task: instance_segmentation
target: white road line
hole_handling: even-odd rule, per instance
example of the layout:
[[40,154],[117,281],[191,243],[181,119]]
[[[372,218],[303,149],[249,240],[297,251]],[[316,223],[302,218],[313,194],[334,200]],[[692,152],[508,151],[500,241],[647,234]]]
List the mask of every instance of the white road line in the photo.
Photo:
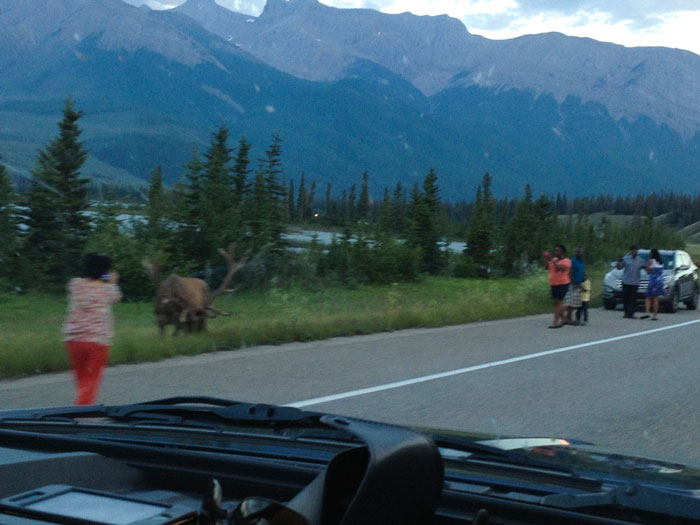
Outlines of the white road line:
[[500,366],[579,349],[642,336],[700,323],[700,319],[681,323],[609,338],[573,345],[492,362],[419,377],[345,392],[286,404],[285,406],[300,408],[363,395],[402,387],[485,369]]

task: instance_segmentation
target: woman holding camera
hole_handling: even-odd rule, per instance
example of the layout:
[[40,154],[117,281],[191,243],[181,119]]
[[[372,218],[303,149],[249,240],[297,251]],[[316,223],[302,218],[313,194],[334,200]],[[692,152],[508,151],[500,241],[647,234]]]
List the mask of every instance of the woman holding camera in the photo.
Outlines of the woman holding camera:
[[543,254],[545,268],[549,270],[549,279],[554,308],[554,318],[553,323],[548,327],[553,329],[563,327],[566,323],[566,318],[564,308],[563,301],[569,289],[571,281],[570,275],[571,271],[571,260],[566,257],[566,247],[560,244],[555,247],[555,251],[554,258],[547,250]]
[[663,279],[663,273],[664,263],[658,249],[652,249],[645,269],[649,277],[647,288],[645,294],[645,314],[641,316],[641,319],[646,319],[650,317],[650,312],[651,306],[653,303],[653,315],[652,320],[658,320],[659,301],[659,297],[665,295],[665,291]]
[[71,279],[67,286],[69,299],[68,314],[63,326],[64,339],[66,343],[76,381],[77,393],[75,405],[95,404],[102,376],[114,335],[112,305],[121,299],[121,293],[117,284],[118,276],[116,272],[109,273],[112,262],[107,254],[87,253],[83,260],[83,277]]

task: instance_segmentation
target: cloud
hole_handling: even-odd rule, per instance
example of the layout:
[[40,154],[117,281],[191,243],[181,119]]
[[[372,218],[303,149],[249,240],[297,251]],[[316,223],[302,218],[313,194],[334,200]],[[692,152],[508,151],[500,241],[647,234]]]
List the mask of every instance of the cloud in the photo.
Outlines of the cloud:
[[670,16],[683,11],[700,11],[700,2],[696,0],[321,0],[326,4],[338,7],[367,7],[377,9],[387,13],[398,13],[408,11],[421,15],[426,14],[432,15],[447,14],[460,19],[470,28],[474,27],[484,30],[493,30],[506,29],[516,22],[539,18],[546,19],[566,19],[571,26],[584,26],[592,20],[598,22],[603,20],[610,25],[623,24],[631,30],[652,31],[663,25]]
[[[569,25],[586,25],[591,19],[604,20],[611,25],[621,23],[633,30],[653,30],[659,27],[673,14],[684,11],[700,11],[700,3],[696,0],[320,0],[324,4],[341,8],[367,8],[389,13],[410,12],[421,15],[438,15],[446,13],[463,21],[467,26],[492,31],[509,28],[515,22],[539,17],[569,20]],[[264,8],[265,0],[214,0],[220,5],[232,10],[258,16]],[[154,9],[166,9],[182,4],[186,0],[123,0],[133,5],[145,4]]]
[[175,7],[180,4],[184,2],[184,0],[175,0],[171,1],[163,0],[122,0],[131,5],[138,6],[145,5],[153,9],[158,10],[169,9]]
[[[233,11],[256,16],[260,14],[265,4],[265,0],[215,0],[216,3]],[[152,9],[157,10],[171,9],[185,3],[186,0],[122,0],[125,2],[135,6],[146,5]]]
[[[670,14],[681,11],[695,11],[700,9],[698,0],[532,0],[517,0],[511,8],[502,13],[476,13],[472,16],[466,14],[461,18],[469,24],[486,29],[507,28],[513,21],[532,18],[542,15],[548,18],[580,18],[580,24],[585,25],[589,18],[605,18],[609,24],[623,23],[631,29],[648,30],[660,26]],[[468,2],[473,5],[479,2]]]
[[216,3],[233,11],[235,11],[250,15],[258,16],[262,11],[265,5],[265,0],[216,0]]
[[137,6],[145,5],[152,9],[156,10],[160,10],[169,9],[175,7],[180,4],[184,2],[185,0],[123,0],[125,2],[132,5]]
[[598,12],[609,13],[615,22],[628,19],[643,20],[647,18],[655,18],[661,14],[677,11],[698,9],[698,0],[569,0],[565,1],[557,0],[517,0],[518,10],[523,17],[544,12],[566,15],[571,15],[582,11],[594,13]]

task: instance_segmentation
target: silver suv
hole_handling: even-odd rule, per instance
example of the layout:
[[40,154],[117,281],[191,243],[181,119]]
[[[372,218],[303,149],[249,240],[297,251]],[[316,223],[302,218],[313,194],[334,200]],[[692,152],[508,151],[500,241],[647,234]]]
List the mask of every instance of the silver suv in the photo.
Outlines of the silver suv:
[[[659,250],[664,264],[663,274],[664,286],[667,295],[660,297],[660,304],[665,307],[666,311],[673,313],[678,309],[680,303],[684,302],[687,308],[693,310],[698,307],[699,299],[698,269],[687,252],[679,250]],[[611,310],[622,303],[622,276],[623,270],[616,268],[613,261],[613,268],[605,275],[603,285],[603,303],[605,308]],[[648,275],[643,269],[640,274],[640,281],[637,296],[638,301],[643,301],[648,283]],[[637,254],[645,261],[649,259],[650,249],[639,249]]]

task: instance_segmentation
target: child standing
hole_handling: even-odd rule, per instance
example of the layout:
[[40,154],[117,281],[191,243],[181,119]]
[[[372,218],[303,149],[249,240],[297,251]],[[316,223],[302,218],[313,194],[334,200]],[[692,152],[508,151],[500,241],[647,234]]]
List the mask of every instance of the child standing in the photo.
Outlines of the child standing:
[[[576,316],[577,321],[579,322],[582,327],[588,324],[588,306],[590,299],[591,287],[591,283],[585,271],[583,275],[583,280],[581,284],[581,307],[577,309]],[[583,320],[580,319],[583,313]]]

